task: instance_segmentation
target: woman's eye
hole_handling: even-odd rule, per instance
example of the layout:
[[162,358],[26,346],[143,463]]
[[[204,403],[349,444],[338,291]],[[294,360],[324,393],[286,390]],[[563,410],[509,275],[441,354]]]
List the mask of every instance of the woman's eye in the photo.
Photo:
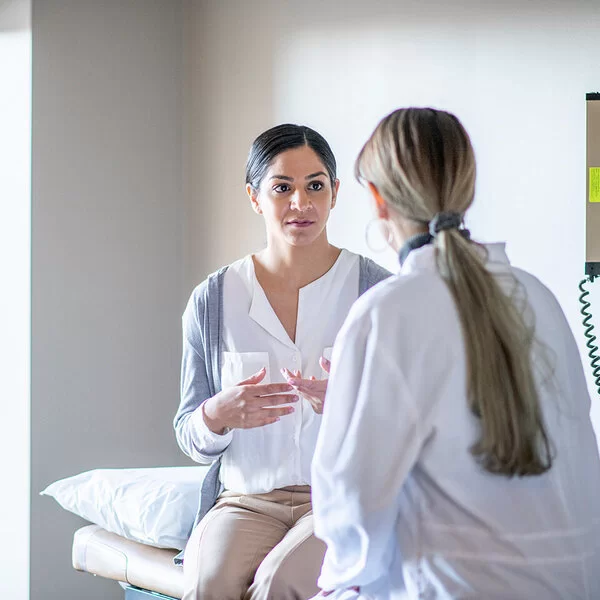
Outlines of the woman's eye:
[[274,187],[273,189],[275,192],[282,193],[286,192],[290,190],[290,186],[286,184],[279,184],[275,186]]
[[319,191],[323,189],[324,187],[323,183],[319,181],[314,181],[309,184],[309,189],[312,191]]

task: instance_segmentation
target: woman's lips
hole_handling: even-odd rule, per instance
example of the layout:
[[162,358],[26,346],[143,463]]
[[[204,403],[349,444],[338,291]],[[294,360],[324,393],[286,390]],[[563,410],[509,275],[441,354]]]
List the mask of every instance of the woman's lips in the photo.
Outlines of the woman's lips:
[[292,220],[294,221],[289,221],[287,224],[293,227],[302,228],[308,227],[315,223],[313,222],[315,221],[307,220]]

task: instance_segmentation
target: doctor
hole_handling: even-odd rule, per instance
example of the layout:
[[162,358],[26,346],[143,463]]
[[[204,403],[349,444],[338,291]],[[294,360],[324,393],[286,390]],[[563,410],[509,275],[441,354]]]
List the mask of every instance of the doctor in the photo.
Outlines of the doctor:
[[411,108],[397,110],[381,121],[355,161],[357,177],[368,187],[377,212],[402,263],[400,275],[387,280],[357,300],[336,341],[323,418],[312,470],[315,534],[328,544],[319,584],[328,598],[526,599],[563,600],[600,598],[600,467],[596,440],[590,420],[590,401],[576,343],[554,295],[532,275],[510,265],[502,243],[483,246],[472,241],[461,223],[474,198],[475,160],[469,137],[456,117],[444,111]]
[[199,521],[186,548],[184,560],[184,600],[305,600],[319,591],[316,583],[324,553],[324,544],[313,536],[310,467],[321,421],[330,349],[352,303],[367,289],[390,274],[369,260],[328,243],[326,224],[335,204],[339,185],[334,155],[324,137],[306,126],[280,125],[262,133],[252,144],[246,170],[246,188],[253,210],[265,219],[267,247],[219,270],[194,290],[183,316],[183,354],[180,407],[175,418],[176,437],[183,451],[199,463],[214,463],[203,485]]

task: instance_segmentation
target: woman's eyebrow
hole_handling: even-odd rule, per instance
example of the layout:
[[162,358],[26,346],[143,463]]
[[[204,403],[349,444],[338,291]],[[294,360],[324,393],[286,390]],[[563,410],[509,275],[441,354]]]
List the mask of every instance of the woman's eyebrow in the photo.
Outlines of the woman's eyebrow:
[[321,171],[314,173],[309,175],[305,177],[306,180],[314,178],[320,176],[327,176],[325,172]]
[[[277,174],[275,174],[268,179],[272,180],[275,179],[279,179],[292,182],[294,181],[294,178],[288,176]],[[321,176],[327,176],[326,172],[321,171],[306,175],[305,180],[313,179],[313,178]]]

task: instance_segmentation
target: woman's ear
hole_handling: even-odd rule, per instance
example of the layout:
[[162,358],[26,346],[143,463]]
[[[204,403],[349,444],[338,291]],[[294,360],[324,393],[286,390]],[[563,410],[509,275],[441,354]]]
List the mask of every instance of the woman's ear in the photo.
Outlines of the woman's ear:
[[258,201],[258,194],[256,189],[248,183],[246,186],[246,192],[250,200],[253,209],[257,214],[262,215],[262,210]]
[[371,194],[376,204],[376,208],[378,217],[385,220],[389,219],[389,211],[387,205],[385,201],[382,197],[377,187],[371,182],[367,182],[368,187]]
[[337,178],[334,183],[333,189],[331,207],[329,208],[333,209],[335,207],[337,199],[337,195],[339,190],[340,181]]

